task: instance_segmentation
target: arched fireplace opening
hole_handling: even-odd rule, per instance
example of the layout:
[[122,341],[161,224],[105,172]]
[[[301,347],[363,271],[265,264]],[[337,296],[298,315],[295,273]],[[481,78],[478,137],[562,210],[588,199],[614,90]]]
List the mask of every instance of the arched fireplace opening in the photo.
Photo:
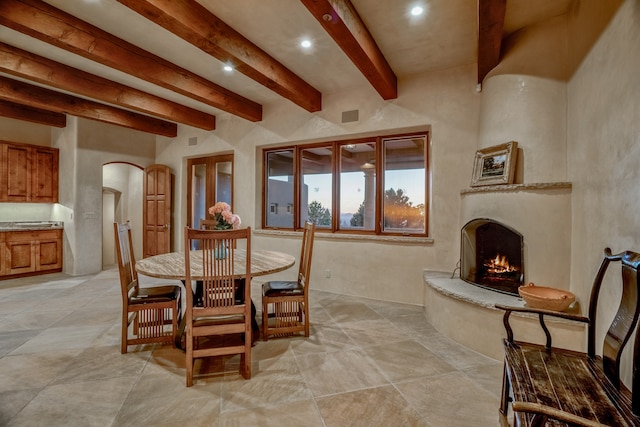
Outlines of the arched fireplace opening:
[[461,230],[461,254],[460,275],[462,280],[486,288],[496,291],[514,295],[518,295],[518,287],[522,285],[524,280],[523,235],[505,225],[490,219],[480,218],[469,221]]

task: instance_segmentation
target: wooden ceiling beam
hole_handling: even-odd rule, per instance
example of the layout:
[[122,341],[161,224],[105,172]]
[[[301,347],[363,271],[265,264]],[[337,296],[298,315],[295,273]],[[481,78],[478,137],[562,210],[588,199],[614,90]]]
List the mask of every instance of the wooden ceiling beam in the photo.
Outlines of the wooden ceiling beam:
[[66,115],[64,114],[31,107],[24,105],[12,102],[0,100],[0,116],[49,126],[60,128],[66,127]]
[[156,96],[48,59],[0,42],[0,70],[12,75],[69,92],[165,119],[207,130],[215,130],[215,116],[166,100]]
[[262,106],[157,56],[39,0],[2,0],[0,4],[0,24],[88,59],[121,71],[211,106],[254,122],[262,120]]
[[173,123],[84,99],[8,78],[0,76],[0,100],[3,100],[58,113],[63,113],[146,132],[173,138],[177,136],[177,125]]
[[397,78],[357,11],[349,0],[300,0],[351,60],[381,96],[385,100],[397,98]]
[[478,72],[477,81],[480,85],[486,76],[500,61],[501,45],[503,34],[507,0],[478,0],[478,64],[477,62]]
[[194,0],[171,1],[159,0],[117,0],[121,3],[224,63],[230,63],[239,72],[247,76],[310,112],[320,111],[321,107],[321,93],[279,62]]

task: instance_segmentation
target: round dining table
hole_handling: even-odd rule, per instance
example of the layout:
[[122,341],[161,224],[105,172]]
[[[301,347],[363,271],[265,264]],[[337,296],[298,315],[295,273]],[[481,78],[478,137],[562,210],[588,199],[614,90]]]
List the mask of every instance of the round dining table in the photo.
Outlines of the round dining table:
[[[135,268],[139,274],[156,278],[181,280],[184,284],[186,279],[185,258],[184,252],[173,252],[153,256],[136,261]],[[288,269],[295,264],[295,257],[285,253],[266,250],[251,250],[251,276],[255,277],[275,273]],[[246,250],[237,248],[233,250],[234,262],[234,276],[239,279],[244,278],[246,271]],[[203,279],[202,268],[202,255],[200,250],[190,250],[191,279],[197,281]],[[251,300],[253,338],[254,342],[259,332],[259,327],[255,318],[257,309]],[[185,326],[184,317],[180,320],[178,338],[176,342],[176,347],[181,348],[181,337]]]
[[[136,269],[139,274],[156,278],[186,280],[185,263],[185,252],[172,252],[153,256],[136,261]],[[251,276],[255,277],[279,272],[292,267],[295,263],[295,257],[285,253],[267,250],[251,250]],[[202,256],[199,250],[190,250],[191,276],[193,280],[202,280]],[[234,274],[237,278],[241,278],[245,275],[246,253],[244,249],[233,249],[234,255]]]

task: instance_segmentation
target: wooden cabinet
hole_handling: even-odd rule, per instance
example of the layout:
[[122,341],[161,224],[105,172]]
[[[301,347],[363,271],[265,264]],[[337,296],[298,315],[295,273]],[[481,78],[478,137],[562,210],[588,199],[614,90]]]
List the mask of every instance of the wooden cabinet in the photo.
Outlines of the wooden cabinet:
[[56,229],[54,230],[14,231],[2,233],[5,246],[3,252],[4,256],[2,276],[24,275],[31,273],[53,272],[62,270],[62,229]]
[[32,189],[31,202],[41,202],[58,203],[58,171],[59,153],[58,149],[46,147],[34,147],[32,150]]
[[0,233],[0,276],[4,276],[6,274],[5,269],[6,271],[6,252],[5,237],[6,233]]
[[55,148],[5,142],[0,142],[0,198],[1,202],[39,202],[54,203],[58,202],[58,170],[59,150]]

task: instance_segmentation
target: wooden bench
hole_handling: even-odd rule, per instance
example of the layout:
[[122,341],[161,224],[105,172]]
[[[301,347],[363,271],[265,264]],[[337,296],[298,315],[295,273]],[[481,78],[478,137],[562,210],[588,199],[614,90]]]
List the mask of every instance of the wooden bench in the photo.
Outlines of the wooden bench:
[[[633,377],[630,391],[620,380],[621,353],[636,327],[640,310],[640,278],[638,274],[640,263],[640,254],[628,251],[615,255],[607,248],[593,285],[590,299],[588,317],[559,312],[529,308],[501,306],[496,307],[505,310],[504,321],[507,337],[504,341],[505,354],[502,397],[500,411],[503,423],[506,422],[508,406],[511,401],[514,415],[513,426],[616,426],[640,426],[640,340],[640,334],[636,333],[633,351]],[[620,262],[622,273],[622,292],[619,307],[604,339],[601,355],[596,355],[596,319],[598,299],[607,268],[611,262]],[[552,339],[544,320],[545,316],[552,316],[585,323],[588,329],[587,353],[576,352],[552,346]],[[515,341],[509,319],[512,312],[536,313],[546,337],[546,346]]]

